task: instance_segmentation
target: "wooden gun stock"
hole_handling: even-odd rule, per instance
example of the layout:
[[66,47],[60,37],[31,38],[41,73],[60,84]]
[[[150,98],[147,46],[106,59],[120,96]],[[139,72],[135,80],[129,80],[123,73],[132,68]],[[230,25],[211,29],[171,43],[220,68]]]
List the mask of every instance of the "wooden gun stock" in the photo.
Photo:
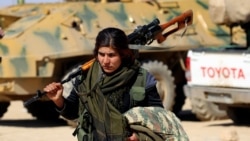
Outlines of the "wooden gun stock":
[[[191,10],[189,10],[176,17],[168,22],[164,24],[160,25],[161,29],[161,32],[157,34],[155,39],[157,39],[157,42],[160,43],[161,43],[166,40],[167,36],[168,36],[173,33],[183,28],[192,24],[193,22],[193,11]],[[174,25],[177,24],[177,27],[163,34],[162,34],[164,30],[173,25]]]
[[82,70],[85,71],[89,69],[95,60],[94,58],[89,61],[83,64],[81,67]]

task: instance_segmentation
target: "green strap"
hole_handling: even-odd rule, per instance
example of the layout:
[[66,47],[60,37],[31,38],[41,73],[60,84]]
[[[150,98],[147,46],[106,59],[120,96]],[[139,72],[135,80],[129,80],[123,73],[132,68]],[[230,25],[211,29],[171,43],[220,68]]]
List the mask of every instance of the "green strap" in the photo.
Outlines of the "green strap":
[[130,90],[130,108],[137,106],[137,104],[138,102],[143,100],[145,97],[145,93],[146,77],[147,71],[145,69],[141,68],[140,69],[137,76],[136,80],[132,86]]

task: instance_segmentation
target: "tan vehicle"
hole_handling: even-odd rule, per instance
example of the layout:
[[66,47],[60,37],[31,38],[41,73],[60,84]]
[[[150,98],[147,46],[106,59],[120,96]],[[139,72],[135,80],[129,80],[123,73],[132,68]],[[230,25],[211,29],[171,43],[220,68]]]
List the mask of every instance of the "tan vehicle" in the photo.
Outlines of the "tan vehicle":
[[186,71],[188,83],[184,86],[185,94],[191,102],[193,112],[199,119],[204,120],[222,118],[227,112],[227,116],[233,120],[235,124],[249,124],[250,112],[250,95],[249,91],[250,87],[249,51],[250,43],[250,0],[238,0],[236,4],[234,0],[210,0],[209,11],[214,23],[226,25],[233,28],[232,29],[231,35],[237,33],[235,29],[241,27],[241,31],[245,34],[244,42],[236,42],[232,40],[223,46],[212,46],[208,48],[198,48],[190,50],[188,52],[186,64],[187,68]]
[[[148,25],[153,19],[158,18],[161,24],[166,23],[191,8],[194,14],[193,21],[193,25],[174,32],[163,42],[158,42],[154,39],[151,44],[141,45],[130,45],[139,49],[139,59],[148,70],[155,76],[159,83],[158,90],[162,97],[165,108],[173,111],[178,115],[185,101],[185,96],[183,92],[183,87],[186,83],[183,61],[185,59],[188,49],[204,46],[225,44],[229,38],[229,29],[225,26],[220,26],[216,25],[210,20],[207,9],[207,0],[157,0],[133,0],[107,1],[103,0],[101,1],[86,1],[68,2],[49,4],[28,4],[16,5],[0,9],[0,26],[4,29],[5,33],[4,38],[0,40],[0,56],[2,57],[0,67],[0,118],[6,112],[9,105],[12,100],[21,100],[25,101],[35,96],[38,89],[42,88],[47,84],[53,81],[60,81],[71,72],[74,67],[84,63],[92,59],[92,53],[95,37],[100,30],[106,27],[117,27],[122,29],[128,34],[132,33],[139,25]],[[55,119],[59,117],[58,113],[54,111],[52,103],[46,100],[45,96],[27,106],[28,112],[39,119]],[[172,26],[168,29],[171,31]]]

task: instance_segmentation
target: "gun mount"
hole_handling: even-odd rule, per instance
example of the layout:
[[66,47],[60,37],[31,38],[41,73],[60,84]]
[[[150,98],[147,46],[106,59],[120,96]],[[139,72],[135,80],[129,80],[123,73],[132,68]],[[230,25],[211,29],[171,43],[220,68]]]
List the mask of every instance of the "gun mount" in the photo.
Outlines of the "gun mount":
[[[170,25],[158,38],[148,42],[144,40],[142,44],[151,43],[143,45],[131,45],[130,47],[139,50],[139,59],[145,68],[149,70],[157,79],[159,91],[162,95],[162,98],[165,108],[174,111],[177,115],[185,101],[185,97],[182,88],[186,82],[183,62],[189,49],[200,46],[219,45],[227,44],[230,37],[228,27],[215,25],[210,19],[207,7],[209,1],[205,0],[194,1],[196,0],[181,0],[167,1],[145,0],[141,1],[133,0],[123,0],[110,2],[96,1],[89,1],[84,1],[55,3],[27,4],[14,5],[0,9],[0,25],[5,32],[5,36],[0,40],[0,55],[2,59],[0,66],[0,105],[2,109],[0,112],[0,117],[6,112],[10,102],[13,100],[20,100],[25,101],[35,96],[37,89],[42,88],[49,83],[55,81],[60,82],[72,72],[74,68],[92,59],[93,57],[94,40],[98,32],[105,27],[116,27],[124,30],[128,35],[133,32],[138,25],[146,25],[157,18],[162,23],[161,28]],[[50,107],[54,105],[45,96],[30,105],[27,109],[31,114],[39,119],[51,119],[58,118],[59,114]],[[172,24],[167,23],[189,9],[191,6],[194,14],[193,21],[194,24],[185,29],[186,21]],[[179,27],[184,27],[183,29],[176,31]]]

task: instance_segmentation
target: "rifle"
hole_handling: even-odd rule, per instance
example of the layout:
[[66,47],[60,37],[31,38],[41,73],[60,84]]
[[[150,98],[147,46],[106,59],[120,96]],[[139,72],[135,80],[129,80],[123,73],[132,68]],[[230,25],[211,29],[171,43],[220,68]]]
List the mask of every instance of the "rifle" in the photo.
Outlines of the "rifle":
[[[154,40],[157,40],[158,43],[161,43],[166,40],[167,37],[173,33],[179,30],[192,24],[193,20],[193,14],[192,10],[189,10],[185,12],[166,23],[161,25],[159,25],[160,23],[159,19],[155,19],[150,23],[147,25],[142,26],[138,26],[134,31],[134,32],[128,35],[128,39],[130,44],[143,45],[147,45],[151,44]],[[169,31],[163,33],[166,28],[176,24],[177,24],[177,26]]]
[[[147,45],[151,44],[155,39],[159,43],[161,43],[166,40],[167,37],[173,33],[179,30],[192,24],[193,20],[193,10],[189,10],[174,18],[165,24],[159,25],[160,23],[159,19],[155,19],[150,23],[148,25],[138,26],[132,33],[128,35],[128,38],[129,44],[144,45],[148,44]],[[95,59],[93,59],[85,63],[80,67],[69,75],[69,77],[68,77],[62,81],[61,80],[61,84],[65,83],[69,81],[78,75],[82,73],[87,71],[90,66],[91,66]],[[46,92],[42,92],[38,89],[37,94],[37,95],[28,100],[24,102],[24,106],[27,106],[32,103],[36,101],[43,96],[46,95]],[[163,33],[166,28],[176,24],[177,24],[176,28],[173,29],[167,32]]]

